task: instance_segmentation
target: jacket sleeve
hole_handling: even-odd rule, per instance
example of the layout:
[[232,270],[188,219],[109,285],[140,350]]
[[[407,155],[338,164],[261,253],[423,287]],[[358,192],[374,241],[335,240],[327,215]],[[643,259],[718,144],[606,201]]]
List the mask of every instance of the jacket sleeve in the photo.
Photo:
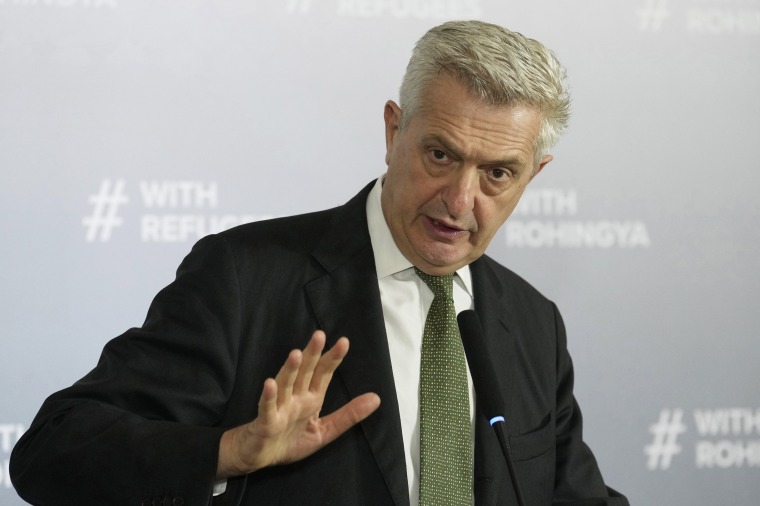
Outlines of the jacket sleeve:
[[572,361],[567,349],[567,339],[563,321],[557,308],[553,305],[556,325],[557,345],[557,352],[556,429],[556,465],[555,486],[553,504],[557,506],[629,506],[627,499],[612,489],[606,487],[593,453],[583,440],[582,429],[582,414],[573,394],[574,377]]
[[10,470],[13,483],[21,497],[31,503],[40,505],[81,504],[135,505],[154,504],[197,506],[210,504],[217,462],[219,440],[225,428],[219,427],[234,380],[241,321],[240,291],[234,255],[224,238],[212,236],[199,241],[179,267],[175,281],[161,291],[152,302],[144,326],[130,330],[106,344],[96,368],[72,386],[54,394],[46,400],[29,429],[13,450]]

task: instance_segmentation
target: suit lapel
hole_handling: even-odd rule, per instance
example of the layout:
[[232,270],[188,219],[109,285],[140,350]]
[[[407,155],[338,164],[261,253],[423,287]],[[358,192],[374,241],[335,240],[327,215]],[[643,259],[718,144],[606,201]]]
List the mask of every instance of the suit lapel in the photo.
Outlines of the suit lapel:
[[[515,343],[514,337],[508,330],[514,318],[514,302],[506,300],[506,290],[501,284],[499,278],[485,259],[482,258],[471,264],[475,305],[484,331],[484,340],[496,369],[497,380],[506,404],[504,414],[509,429],[511,408],[514,404],[513,399]],[[475,504],[492,505],[504,503],[511,493],[507,467],[497,439],[485,416],[478,410],[476,417],[474,486]]]
[[330,346],[339,336],[347,336],[352,341],[349,353],[336,373],[352,398],[369,391],[377,393],[382,401],[378,411],[362,422],[361,426],[395,503],[400,506],[409,504],[407,480],[400,420],[373,254],[367,228],[366,211],[366,199],[373,182],[344,206],[337,209],[331,226],[320,245],[312,255],[326,273],[306,284],[306,290],[320,327],[327,332]]

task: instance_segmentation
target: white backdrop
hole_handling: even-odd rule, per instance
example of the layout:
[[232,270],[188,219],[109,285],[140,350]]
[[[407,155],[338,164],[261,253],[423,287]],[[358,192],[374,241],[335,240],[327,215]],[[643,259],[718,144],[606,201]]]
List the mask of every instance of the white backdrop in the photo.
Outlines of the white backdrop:
[[568,69],[574,100],[570,130],[554,152],[555,159],[531,186],[522,205],[493,242],[489,252],[557,302],[565,317],[577,375],[577,394],[586,418],[586,437],[598,457],[606,480],[638,505],[755,505],[760,503],[760,322],[758,202],[760,114],[760,0],[520,0],[0,0],[0,333],[0,505],[19,505],[6,471],[10,450],[47,395],[72,383],[93,367],[105,342],[128,327],[140,325],[153,294],[172,279],[174,269],[200,235],[242,222],[339,205],[384,170],[383,103],[394,98],[414,41],[432,26],[447,19],[476,18],[503,24],[551,46]]

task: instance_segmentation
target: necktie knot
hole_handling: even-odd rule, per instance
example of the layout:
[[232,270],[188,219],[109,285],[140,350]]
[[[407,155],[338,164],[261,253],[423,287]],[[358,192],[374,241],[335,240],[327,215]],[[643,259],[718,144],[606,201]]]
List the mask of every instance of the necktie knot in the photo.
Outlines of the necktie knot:
[[418,275],[432,291],[435,297],[443,297],[449,299],[453,299],[453,274],[449,274],[440,276],[433,276],[425,273],[415,267],[415,271]]

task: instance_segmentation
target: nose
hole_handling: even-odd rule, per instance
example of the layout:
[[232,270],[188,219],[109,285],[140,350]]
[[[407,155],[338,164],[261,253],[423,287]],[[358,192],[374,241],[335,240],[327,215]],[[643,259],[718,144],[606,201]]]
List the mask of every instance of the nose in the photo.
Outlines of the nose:
[[449,214],[452,218],[458,219],[468,215],[473,210],[475,201],[475,195],[479,187],[479,181],[477,170],[469,170],[461,169],[452,172],[446,180],[443,188],[441,192],[442,199],[446,207]]

